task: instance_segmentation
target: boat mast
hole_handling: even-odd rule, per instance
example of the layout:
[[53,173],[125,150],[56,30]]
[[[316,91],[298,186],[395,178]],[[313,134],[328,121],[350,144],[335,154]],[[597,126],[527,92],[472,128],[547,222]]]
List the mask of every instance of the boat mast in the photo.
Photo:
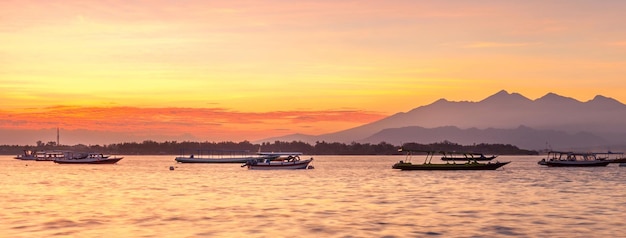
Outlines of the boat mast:
[[57,136],[56,145],[59,146],[60,145],[59,134],[59,127],[57,127]]

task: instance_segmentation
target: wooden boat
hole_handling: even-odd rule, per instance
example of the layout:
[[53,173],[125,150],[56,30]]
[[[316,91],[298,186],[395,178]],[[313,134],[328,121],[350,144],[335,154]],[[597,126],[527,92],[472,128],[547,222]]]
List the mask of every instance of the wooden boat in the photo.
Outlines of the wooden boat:
[[123,157],[112,157],[109,155],[104,155],[100,153],[88,153],[86,156],[82,157],[75,157],[58,159],[54,160],[55,163],[62,164],[114,164],[123,159]]
[[175,158],[175,161],[182,163],[245,163],[251,160],[274,160],[279,158],[283,154],[279,153],[262,153],[252,154],[248,151],[237,151],[215,150],[198,150],[195,154],[191,154],[188,156],[180,156]]
[[542,159],[538,163],[539,165],[543,165],[551,167],[598,167],[607,166],[612,161],[604,159],[599,159],[596,157],[596,153],[565,152],[557,151],[549,151],[547,158]]
[[457,153],[441,152],[445,155],[444,156],[440,158],[445,161],[489,161],[494,159],[497,158],[497,155],[487,156],[481,153]]
[[312,158],[305,160],[301,160],[298,155],[289,155],[286,159],[278,161],[266,160],[261,161],[255,160],[251,160],[246,162],[242,167],[246,167],[251,170],[284,170],[307,169],[312,169],[312,166],[308,165],[314,160]]
[[[440,153],[446,153],[444,152],[430,151],[410,150],[402,148],[398,151],[407,151],[407,159],[404,161],[400,161],[392,166],[393,169],[408,170],[495,170],[506,165],[511,162],[480,163],[475,160],[464,163],[456,163],[453,159],[453,163],[448,162],[444,164],[445,163],[430,163],[435,154]],[[426,154],[426,158],[422,164],[412,164],[411,159],[413,154]]]

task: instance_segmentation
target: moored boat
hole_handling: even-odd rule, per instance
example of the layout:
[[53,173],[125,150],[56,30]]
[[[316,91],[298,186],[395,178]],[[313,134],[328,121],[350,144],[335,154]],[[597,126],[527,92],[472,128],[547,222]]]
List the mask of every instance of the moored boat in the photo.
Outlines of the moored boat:
[[286,159],[277,161],[267,160],[260,161],[256,160],[251,160],[246,162],[242,167],[246,167],[251,170],[286,170],[305,169],[309,169],[313,167],[309,165],[313,160],[313,158],[303,160],[302,161],[298,155],[289,155]]
[[179,156],[175,158],[175,161],[182,163],[245,163],[251,160],[274,160],[279,158],[282,154],[274,153],[262,153],[252,154],[248,151],[238,151],[216,150],[198,150],[195,154],[191,154],[188,156]]
[[597,153],[566,152],[558,151],[549,151],[547,157],[543,159],[538,162],[539,165],[543,165],[551,167],[598,167],[607,166],[612,161],[604,159],[599,159],[596,157]]
[[25,160],[36,160],[36,154],[39,153],[44,152],[42,151],[24,150],[22,154],[15,156],[14,159]]
[[13,158],[15,159],[24,160],[47,161],[53,161],[57,159],[61,159],[72,156],[72,152],[67,151],[49,150],[24,150],[24,153]]
[[[511,162],[496,162],[480,163],[475,160],[464,163],[457,163],[453,161],[452,163],[448,162],[444,163],[430,163],[435,154],[440,153],[446,153],[444,152],[431,151],[411,150],[402,148],[398,151],[407,151],[407,157],[405,161],[400,161],[392,166],[393,169],[406,170],[495,170],[506,165]],[[413,154],[425,154],[426,156],[424,162],[421,164],[413,164],[411,161]]]
[[624,157],[624,153],[622,152],[616,152],[609,151],[605,152],[593,153],[595,154],[597,159],[600,160],[607,160],[611,162],[609,163],[626,163],[626,157]]
[[461,163],[455,164],[451,163],[443,164],[434,164],[430,163],[424,164],[414,164],[407,162],[400,161],[400,162],[393,165],[393,169],[408,170],[494,170],[504,166],[510,162],[483,163],[473,162]]
[[54,160],[55,163],[62,164],[114,164],[123,159],[123,157],[111,157],[110,155],[106,155],[99,153],[89,153],[85,155],[87,156],[74,157],[70,157],[59,159]]

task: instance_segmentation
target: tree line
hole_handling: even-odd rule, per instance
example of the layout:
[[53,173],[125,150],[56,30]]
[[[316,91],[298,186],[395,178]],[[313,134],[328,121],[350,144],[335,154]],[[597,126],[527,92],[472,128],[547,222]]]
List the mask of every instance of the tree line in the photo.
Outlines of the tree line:
[[[14,145],[0,145],[0,154],[9,154],[13,155],[20,154],[25,150],[68,150],[82,152],[98,152],[108,154],[133,155],[171,155],[192,154],[198,151],[247,151],[254,153],[259,151],[266,152],[301,152],[308,155],[390,155],[403,154],[398,151],[399,146],[383,142],[377,144],[363,143],[344,143],[319,141],[312,144],[299,141],[285,142],[279,141],[254,144],[248,141],[236,142],[194,142],[186,141],[182,142],[172,141],[159,142],[148,140],[141,142],[128,142],[105,145],[58,145],[54,142],[43,143],[39,142],[34,146],[28,145],[24,146]],[[484,144],[462,145],[447,141],[429,144],[407,143],[401,147],[420,150],[468,152],[503,155],[537,155],[538,151],[525,150],[509,144]]]

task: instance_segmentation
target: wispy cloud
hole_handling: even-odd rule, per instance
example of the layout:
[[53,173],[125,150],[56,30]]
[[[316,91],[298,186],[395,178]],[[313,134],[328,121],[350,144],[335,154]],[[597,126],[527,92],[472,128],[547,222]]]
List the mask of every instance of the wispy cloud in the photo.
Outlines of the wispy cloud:
[[[285,133],[299,133],[320,134],[349,128],[377,120],[385,116],[376,112],[356,110],[279,111],[263,112],[244,112],[231,110],[223,108],[150,108],[128,107],[91,107],[58,106],[39,109],[31,109],[20,111],[0,111],[0,128],[13,129],[33,130],[46,128],[59,127],[69,130],[90,130],[116,132],[127,132],[137,134],[149,134],[176,135],[187,133],[197,137],[218,140],[236,140],[253,139],[281,135]],[[282,130],[275,130],[278,126]]]

